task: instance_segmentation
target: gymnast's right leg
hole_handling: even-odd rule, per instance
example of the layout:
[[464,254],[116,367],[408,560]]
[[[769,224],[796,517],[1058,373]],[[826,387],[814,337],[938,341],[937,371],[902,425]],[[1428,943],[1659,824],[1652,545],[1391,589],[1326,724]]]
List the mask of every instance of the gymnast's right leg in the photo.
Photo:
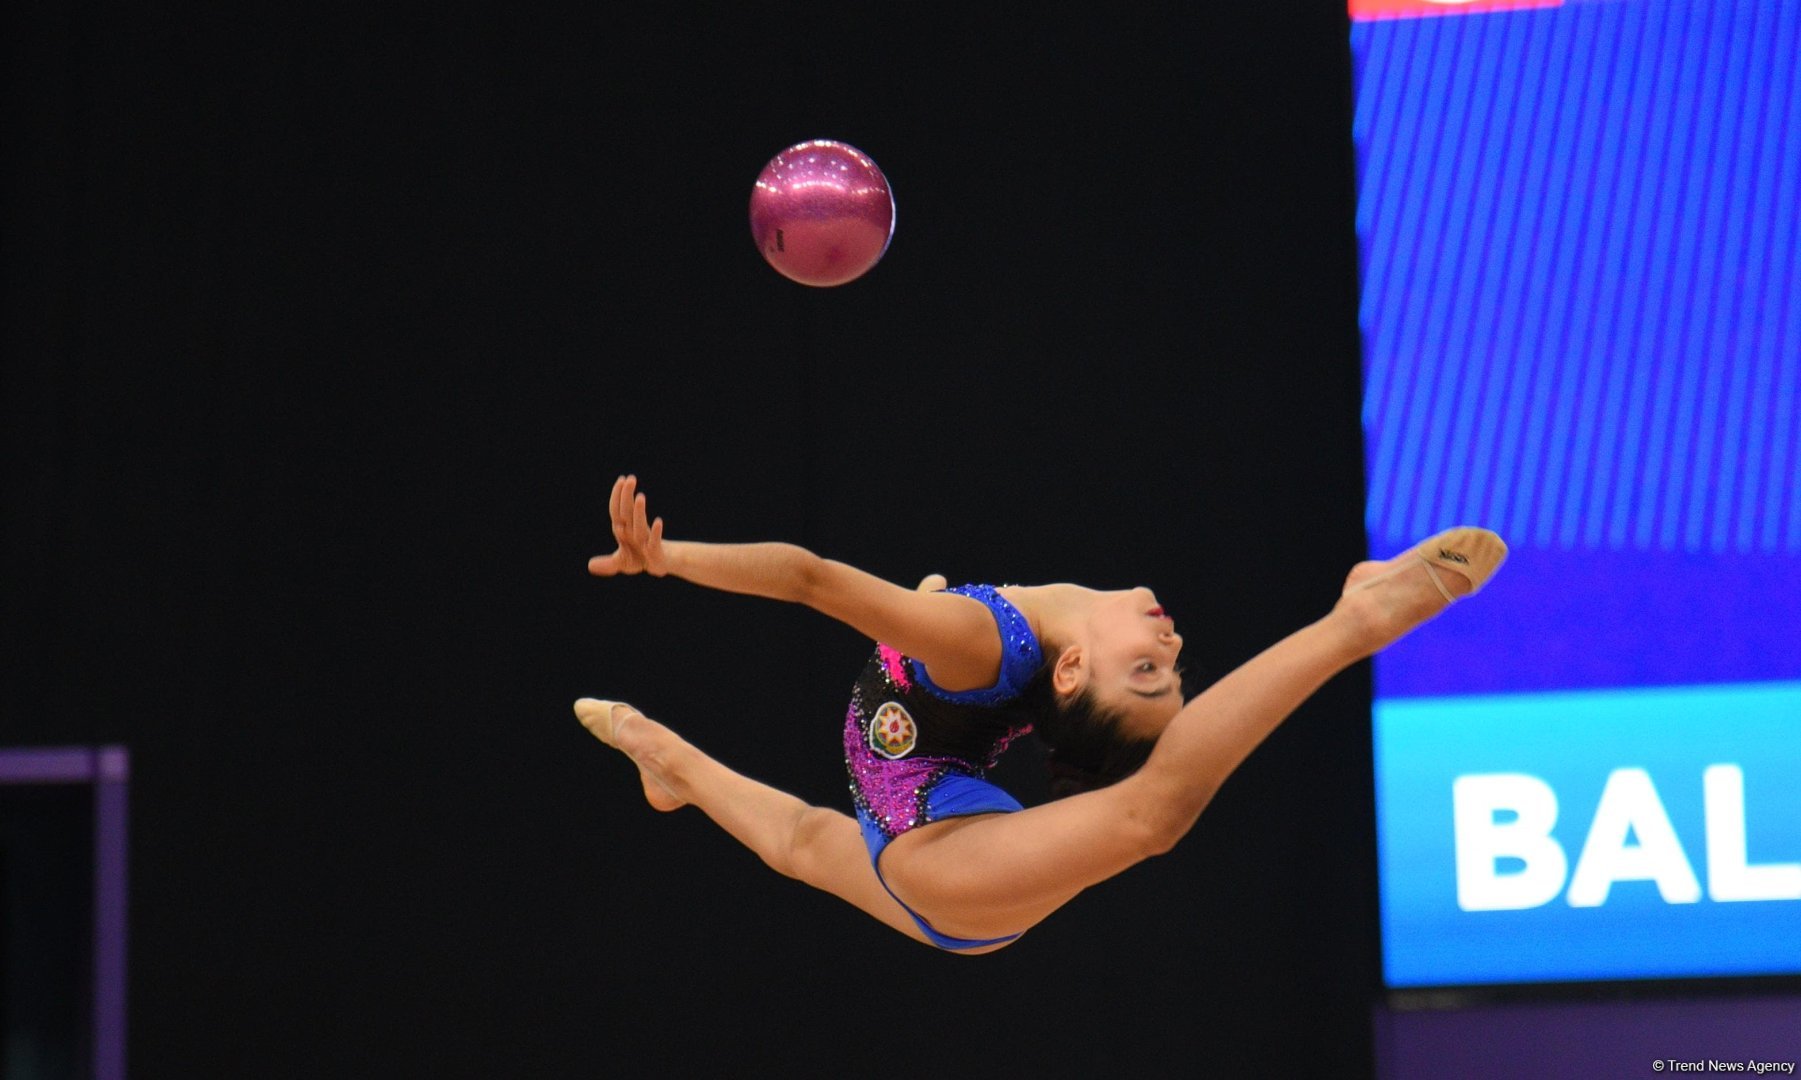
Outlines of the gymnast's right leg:
[[575,715],[595,737],[626,754],[639,768],[647,801],[657,810],[672,811],[693,804],[778,872],[837,896],[914,939],[930,944],[914,921],[875,876],[858,822],[844,813],[810,805],[796,797],[731,770],[628,704],[584,698],[574,704]]

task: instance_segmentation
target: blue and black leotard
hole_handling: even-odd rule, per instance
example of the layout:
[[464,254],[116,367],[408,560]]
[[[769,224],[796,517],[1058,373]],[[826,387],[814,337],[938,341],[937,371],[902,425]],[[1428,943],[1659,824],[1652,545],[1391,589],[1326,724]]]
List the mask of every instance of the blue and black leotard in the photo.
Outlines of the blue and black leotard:
[[[880,643],[855,683],[843,733],[852,799],[879,879],[881,853],[896,836],[921,825],[958,816],[1021,810],[1018,801],[985,779],[987,771],[1014,739],[1030,730],[994,708],[1014,700],[1044,662],[1042,648],[1023,614],[989,585],[964,585],[946,591],[980,600],[993,613],[1003,645],[1000,674],[994,687],[952,693],[933,685],[923,665]],[[960,939],[941,934],[908,908],[923,932],[942,949],[966,949],[1007,941],[1018,935],[986,940]]]

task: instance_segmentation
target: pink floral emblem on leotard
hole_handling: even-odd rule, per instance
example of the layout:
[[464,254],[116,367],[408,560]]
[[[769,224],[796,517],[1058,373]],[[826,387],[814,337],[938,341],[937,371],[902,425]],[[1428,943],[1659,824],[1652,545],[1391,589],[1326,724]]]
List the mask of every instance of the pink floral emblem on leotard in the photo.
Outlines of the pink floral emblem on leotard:
[[869,745],[872,751],[885,758],[892,760],[904,757],[916,747],[918,734],[916,725],[907,710],[898,702],[891,701],[879,706],[868,725]]
[[912,686],[912,681],[907,673],[903,655],[897,650],[885,644],[878,644],[878,653],[890,680],[902,690],[909,690]]

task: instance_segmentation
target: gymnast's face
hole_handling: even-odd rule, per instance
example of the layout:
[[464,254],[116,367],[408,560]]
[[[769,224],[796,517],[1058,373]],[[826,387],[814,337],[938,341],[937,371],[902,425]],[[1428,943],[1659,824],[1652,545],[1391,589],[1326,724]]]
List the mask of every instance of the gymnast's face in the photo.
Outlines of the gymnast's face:
[[1097,593],[1087,621],[1088,683],[1100,703],[1124,715],[1128,734],[1151,739],[1159,735],[1184,704],[1178,659],[1183,643],[1171,619],[1148,588]]

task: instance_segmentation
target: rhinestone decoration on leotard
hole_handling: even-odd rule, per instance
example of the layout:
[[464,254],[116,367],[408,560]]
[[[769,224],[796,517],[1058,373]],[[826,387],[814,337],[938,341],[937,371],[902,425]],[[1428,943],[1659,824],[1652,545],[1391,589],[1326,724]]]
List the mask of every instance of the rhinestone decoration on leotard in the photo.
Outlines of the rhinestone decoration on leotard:
[[959,691],[946,691],[936,686],[917,659],[911,662],[911,668],[922,686],[939,697],[962,704],[989,706],[1002,704],[1016,697],[1043,662],[1042,650],[1027,618],[992,586],[983,584],[969,584],[941,591],[974,598],[987,606],[995,619],[1002,641],[1001,664],[996,684],[988,688]]
[[985,767],[990,768],[994,767],[1000,757],[1005,751],[1016,739],[1033,731],[1034,726],[1028,723],[1010,730],[996,742],[995,746],[985,763]]
[[903,690],[910,690],[913,684],[906,671],[906,658],[897,650],[885,644],[878,644],[878,652],[889,678]]
[[870,750],[859,709],[853,707],[846,716],[844,744],[853,800],[874,819],[885,834],[893,838],[921,823],[926,795],[935,784],[960,763],[952,759],[924,757],[889,760],[880,758]]
[[[1042,650],[1026,618],[991,585],[965,585],[947,591],[977,599],[990,609],[1003,642],[1002,658],[995,686],[974,691],[946,692],[931,684],[921,665],[886,644],[879,644],[852,695],[842,734],[851,796],[857,808],[891,839],[925,822],[926,805],[935,787],[952,772],[981,780],[1011,742],[1032,729],[1028,723],[1009,728],[979,749],[973,746],[954,755],[911,755],[895,760],[880,756],[870,747],[870,721],[887,701],[915,702],[922,693],[938,700],[937,711],[965,707],[980,712],[1013,699],[1042,663]],[[924,724],[925,714],[914,714]]]

